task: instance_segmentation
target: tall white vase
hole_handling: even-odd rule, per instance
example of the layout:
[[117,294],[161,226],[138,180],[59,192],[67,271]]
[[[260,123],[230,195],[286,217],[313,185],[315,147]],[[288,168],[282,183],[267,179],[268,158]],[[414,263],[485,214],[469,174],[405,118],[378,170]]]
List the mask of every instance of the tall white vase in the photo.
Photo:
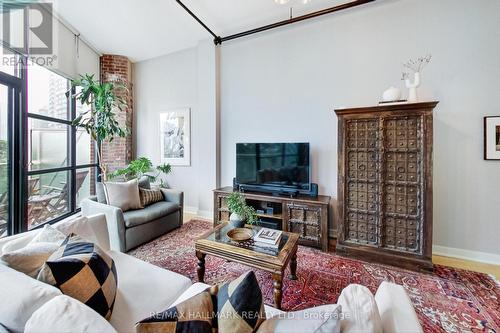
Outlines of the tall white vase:
[[405,84],[406,86],[409,90],[408,95],[408,102],[417,102],[418,100],[418,94],[417,89],[420,85],[421,81],[420,80],[420,74],[421,73],[418,72],[414,73],[414,80],[412,83],[409,78],[405,80]]

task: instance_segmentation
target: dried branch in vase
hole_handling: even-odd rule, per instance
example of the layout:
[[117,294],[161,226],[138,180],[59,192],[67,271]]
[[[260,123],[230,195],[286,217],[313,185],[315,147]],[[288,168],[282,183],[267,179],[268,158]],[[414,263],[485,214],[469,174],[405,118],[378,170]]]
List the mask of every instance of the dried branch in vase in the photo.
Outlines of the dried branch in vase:
[[[421,57],[416,60],[411,59],[407,62],[403,64],[404,67],[414,72],[414,73],[418,73],[422,71],[425,66],[431,61],[432,56],[433,55],[429,54],[427,56]],[[403,73],[403,77],[405,74],[408,75],[408,73]]]

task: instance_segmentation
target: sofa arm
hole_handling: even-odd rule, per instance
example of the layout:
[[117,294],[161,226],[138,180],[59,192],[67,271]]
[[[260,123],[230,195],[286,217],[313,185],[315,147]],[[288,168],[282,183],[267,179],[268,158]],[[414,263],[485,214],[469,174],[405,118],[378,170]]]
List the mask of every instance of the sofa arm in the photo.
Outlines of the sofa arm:
[[182,208],[183,206],[183,202],[184,196],[183,198],[183,193],[184,192],[171,189],[166,189],[162,188],[159,190],[161,190],[165,199],[165,201],[176,203]]
[[126,247],[125,240],[125,223],[122,210],[119,208],[105,204],[99,203],[88,199],[84,199],[81,204],[82,210],[82,216],[90,216],[98,214],[104,214],[106,217],[107,225],[109,236],[110,246],[111,250],[125,252]]
[[410,299],[402,286],[383,281],[376,292],[375,298],[382,322],[383,332],[414,332],[418,333],[423,331],[416,313]]

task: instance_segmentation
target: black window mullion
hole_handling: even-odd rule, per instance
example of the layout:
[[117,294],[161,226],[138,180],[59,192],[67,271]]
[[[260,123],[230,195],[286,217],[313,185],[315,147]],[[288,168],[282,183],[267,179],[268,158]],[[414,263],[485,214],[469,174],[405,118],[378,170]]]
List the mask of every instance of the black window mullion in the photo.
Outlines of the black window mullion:
[[43,115],[39,114],[31,113],[27,113],[28,117],[30,118],[51,122],[59,123],[71,126],[72,122],[73,121],[61,119]]
[[[20,95],[18,99],[19,107],[17,108],[19,115],[15,117],[14,130],[17,140],[18,160],[16,166],[19,169],[17,177],[13,179],[15,183],[13,187],[18,189],[18,195],[15,199],[18,200],[18,206],[16,209],[16,215],[14,223],[14,232],[16,233],[23,232],[28,230],[28,200],[27,196],[28,186],[27,164],[28,158],[28,142],[27,138],[28,126],[28,98],[27,94],[28,88],[28,72],[27,68],[28,64],[28,57],[24,54],[19,56],[22,61],[19,70],[22,83]],[[26,28],[25,31],[25,38],[26,44],[28,32]],[[25,46],[26,51],[29,49],[27,43]],[[25,8],[25,15],[28,16],[28,12]]]
[[[76,168],[75,170],[76,162],[76,138],[77,130],[75,126],[70,126],[70,143],[68,146],[68,155],[70,158],[70,165],[72,168],[71,172],[70,195],[70,211],[72,212],[76,211],[76,198],[77,194],[76,183]],[[71,89],[71,93],[67,100],[68,112],[71,120],[75,119],[76,115],[76,107],[74,95],[74,87],[71,87],[69,81],[67,88]]]

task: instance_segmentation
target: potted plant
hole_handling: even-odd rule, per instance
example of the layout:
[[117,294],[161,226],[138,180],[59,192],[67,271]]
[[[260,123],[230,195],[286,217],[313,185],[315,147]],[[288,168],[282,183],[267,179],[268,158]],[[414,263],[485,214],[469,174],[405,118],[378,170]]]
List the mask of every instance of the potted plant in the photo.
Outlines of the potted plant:
[[105,182],[107,179],[107,166],[102,159],[102,143],[112,141],[114,137],[126,137],[128,133],[127,129],[122,129],[116,119],[116,115],[114,111],[117,108],[121,110],[127,105],[125,101],[115,94],[115,89],[128,89],[121,84],[101,83],[94,79],[94,75],[80,75],[80,78],[72,81],[73,86],[82,88],[73,96],[83,105],[87,105],[91,106],[90,110],[80,115],[72,121],[72,125],[78,127],[84,128],[95,142],[99,167],[101,171],[101,176]]
[[130,162],[130,163],[126,168],[119,169],[114,172],[109,174],[109,178],[123,177],[128,180],[135,178],[140,178],[143,176],[149,177],[150,181],[155,182],[159,179],[160,180],[159,187],[161,188],[165,188],[166,184],[163,179],[159,177],[161,174],[168,175],[171,171],[171,164],[164,164],[153,167],[151,160],[145,157],[140,157]]
[[247,224],[255,224],[257,221],[257,216],[254,208],[246,204],[244,196],[240,193],[234,192],[228,196],[227,201],[228,208],[231,213],[230,217],[230,221],[232,225],[236,228],[240,228]]

